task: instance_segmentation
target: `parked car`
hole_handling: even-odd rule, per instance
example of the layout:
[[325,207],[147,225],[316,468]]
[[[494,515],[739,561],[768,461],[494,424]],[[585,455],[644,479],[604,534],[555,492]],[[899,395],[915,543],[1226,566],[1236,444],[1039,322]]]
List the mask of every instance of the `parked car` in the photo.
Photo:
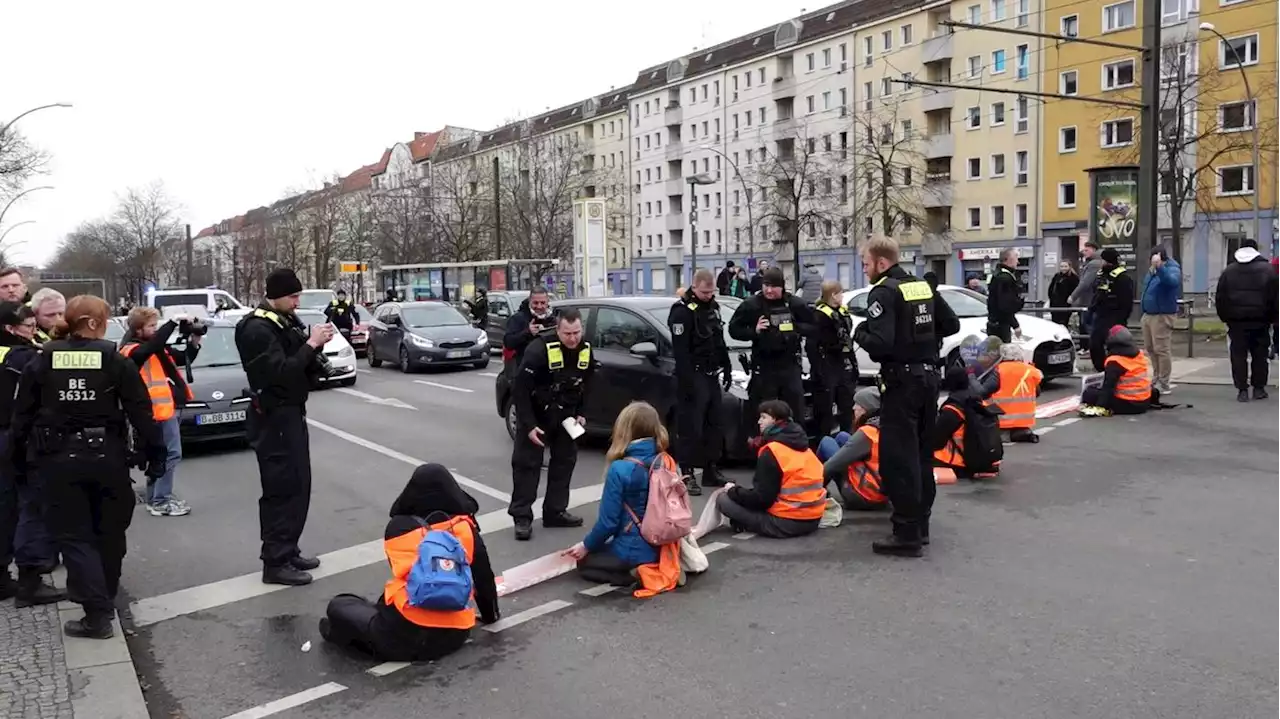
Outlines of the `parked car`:
[[192,363],[189,382],[194,398],[180,411],[180,429],[183,443],[245,437],[247,412],[250,406],[248,383],[235,342],[235,321],[214,319],[209,321],[209,330],[202,339],[200,351]]
[[[584,416],[587,431],[594,435],[608,435],[615,419],[623,408],[632,401],[643,400],[653,405],[674,435],[678,399],[670,334],[666,322],[674,298],[646,296],[587,298],[557,301],[554,307],[577,307],[583,314],[584,338],[591,343],[592,356],[601,363],[584,400]],[[730,351],[734,382],[730,390],[723,395],[724,455],[736,461],[755,457],[746,440],[756,433],[758,414],[748,401],[748,374],[741,369],[740,358],[749,358],[750,344],[729,337],[727,329],[729,318],[741,302],[739,298],[717,297],[725,327],[725,340]],[[517,430],[509,378],[500,372],[495,382],[496,411],[504,419],[508,433],[514,440]],[[812,418],[811,395],[806,371],[806,421]]]
[[488,293],[489,306],[487,323],[485,329],[487,333],[491,349],[501,351],[507,322],[529,295],[529,291],[493,291]]
[[298,309],[317,310],[322,312],[331,302],[336,299],[336,293],[330,289],[305,289],[300,295]]
[[[1022,330],[1022,338],[1014,340],[1023,350],[1028,358],[1049,378],[1069,376],[1074,372],[1075,349],[1069,330],[1059,324],[1031,315],[1019,313],[1017,317]],[[959,362],[959,345],[966,336],[973,335],[985,338],[987,312],[985,296],[966,288],[948,285],[938,285],[939,293],[960,319],[961,331],[944,339],[941,354],[948,364]],[[866,318],[869,286],[845,293],[842,299],[852,315],[855,327]],[[864,377],[875,377],[880,367],[858,346],[857,353],[860,374]]]
[[354,304],[353,308],[357,316],[357,320],[354,325],[350,336],[349,341],[358,358],[366,355],[368,335],[368,325],[373,315],[371,310],[364,305]]
[[[324,353],[331,363],[341,373],[321,379],[321,386],[329,386],[333,385],[350,386],[356,384],[357,376],[356,355],[352,346],[341,333],[335,333],[333,337],[324,347]],[[309,328],[312,324],[328,322],[322,311],[298,309],[296,314],[300,321]]]
[[411,302],[386,302],[378,306],[368,325],[368,341],[366,356],[371,367],[378,367],[384,362],[396,362],[403,373],[425,367],[471,365],[478,368],[487,367],[490,361],[488,334],[475,326],[454,307],[441,301],[415,301]]
[[247,314],[250,310],[239,303],[232,295],[221,289],[169,289],[148,292],[145,299],[146,305],[163,311],[169,306],[203,307],[207,316],[217,316],[229,319],[234,319]]

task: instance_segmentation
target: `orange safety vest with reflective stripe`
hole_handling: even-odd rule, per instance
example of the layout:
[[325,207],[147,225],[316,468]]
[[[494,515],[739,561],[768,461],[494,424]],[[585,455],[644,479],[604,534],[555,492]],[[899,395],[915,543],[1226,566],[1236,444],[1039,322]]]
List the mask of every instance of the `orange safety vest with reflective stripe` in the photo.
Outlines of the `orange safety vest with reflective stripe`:
[[865,425],[859,429],[867,438],[871,446],[871,452],[868,459],[852,463],[848,469],[848,480],[857,493],[870,503],[879,504],[887,502],[887,498],[881,491],[881,479],[879,471],[880,439],[880,429],[872,425]]
[[821,519],[826,502],[825,482],[822,463],[811,450],[798,451],[778,442],[769,442],[761,447],[758,454],[762,454],[767,448],[771,451],[782,472],[782,481],[778,496],[767,512],[775,517],[796,520],[814,520]]
[[457,538],[465,551],[468,563],[473,563],[475,547],[474,535],[475,529],[471,519],[466,516],[456,516],[447,521],[416,529],[384,541],[384,550],[390,565],[392,576],[384,586],[384,599],[387,604],[394,607],[404,618],[416,625],[431,628],[458,629],[472,629],[476,623],[475,612],[471,607],[455,611],[443,611],[426,609],[409,604],[407,582],[410,571],[418,559],[419,546],[429,530],[447,531]]
[[955,468],[964,468],[963,452],[965,424],[963,410],[951,404],[944,404],[940,411],[951,411],[960,417],[961,423],[947,442],[945,446],[934,453],[934,459],[944,465]]
[[1022,428],[1031,429],[1035,424],[1036,398],[1043,375],[1039,369],[1025,362],[1013,361],[1000,362],[996,367],[999,380],[999,388],[992,398],[1004,413],[999,418],[999,426],[1002,430]]
[[1125,371],[1115,386],[1114,395],[1116,399],[1139,403],[1149,401],[1152,394],[1152,383],[1146,356],[1143,351],[1139,351],[1136,357],[1126,357],[1115,355],[1106,358],[1105,364],[1117,364]]
[[[140,368],[141,376],[147,388],[153,407],[153,418],[157,421],[166,421],[175,415],[176,409],[171,384],[157,355],[152,355]],[[141,344],[136,342],[125,345],[120,351],[122,355],[129,357]],[[184,385],[186,398],[189,402],[195,398],[189,386]]]

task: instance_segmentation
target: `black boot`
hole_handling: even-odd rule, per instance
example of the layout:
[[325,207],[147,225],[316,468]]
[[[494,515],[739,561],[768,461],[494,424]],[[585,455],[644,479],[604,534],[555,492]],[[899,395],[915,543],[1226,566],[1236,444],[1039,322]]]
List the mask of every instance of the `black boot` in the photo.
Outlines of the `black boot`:
[[920,527],[920,532],[921,544],[926,546],[930,544],[929,527],[928,520],[925,520]]
[[921,539],[909,539],[896,534],[892,534],[882,540],[874,541],[872,545],[873,553],[880,554],[907,557],[919,557],[923,555]]
[[312,583],[312,577],[308,572],[297,569],[289,564],[280,566],[264,567],[262,581],[267,584],[276,584],[290,586],[300,586]]
[[1255,400],[1263,400],[1268,398],[1269,396],[1265,388],[1263,387],[1254,387],[1252,393],[1252,398]]
[[685,466],[680,469],[683,479],[683,481],[690,496],[701,496],[702,492],[701,487],[696,476],[695,471],[692,467]]
[[15,607],[22,608],[59,602],[67,598],[66,592],[43,582],[41,574],[35,568],[19,568],[19,576],[15,598]]
[[533,535],[532,519],[517,519],[514,521],[515,533],[515,539],[518,541],[529,541]]
[[543,516],[542,521],[544,527],[551,528],[573,528],[583,526],[584,522],[583,518],[565,511]]
[[308,571],[316,569],[320,566],[321,562],[318,558],[299,555],[294,557],[290,560],[290,564],[293,568],[304,571]]
[[727,484],[727,480],[717,466],[711,465],[704,469],[701,478],[701,484],[705,487],[722,487]]
[[15,596],[18,591],[18,584],[6,568],[0,575],[0,600],[6,600]]
[[1249,394],[1248,390],[1242,389],[1238,391],[1237,401],[1243,403],[1249,401]]
[[104,640],[115,636],[110,615],[87,615],[82,619],[67,621],[64,625],[64,633],[71,637]]

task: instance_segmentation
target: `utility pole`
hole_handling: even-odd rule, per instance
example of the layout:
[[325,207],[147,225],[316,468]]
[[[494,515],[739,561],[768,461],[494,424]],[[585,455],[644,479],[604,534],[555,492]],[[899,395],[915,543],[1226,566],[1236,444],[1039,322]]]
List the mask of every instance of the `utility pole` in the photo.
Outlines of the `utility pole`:
[[[493,203],[495,248],[495,259],[504,259],[502,248],[501,204],[499,178],[499,158],[495,155],[492,160]],[[504,287],[509,286],[510,281],[509,272],[511,263],[506,263],[503,268]]]
[[1145,0],[1140,3],[1142,10],[1143,45],[1142,84],[1142,115],[1140,141],[1140,168],[1138,190],[1139,215],[1135,244],[1135,281],[1139,283],[1146,274],[1159,226],[1159,207],[1158,192],[1161,126],[1160,117],[1161,4],[1152,0]]
[[187,288],[193,288],[193,241],[190,224],[185,224],[185,277]]

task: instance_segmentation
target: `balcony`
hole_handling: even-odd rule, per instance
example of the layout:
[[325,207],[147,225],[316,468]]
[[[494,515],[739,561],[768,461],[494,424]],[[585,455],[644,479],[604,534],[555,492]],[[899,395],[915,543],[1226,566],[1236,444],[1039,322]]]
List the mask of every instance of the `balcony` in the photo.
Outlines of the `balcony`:
[[925,113],[941,110],[948,110],[954,107],[955,103],[955,91],[948,89],[935,92],[926,92],[920,100],[922,109]]
[[924,185],[921,199],[923,207],[927,209],[946,208],[952,207],[954,203],[954,185],[951,181],[950,172],[946,174],[927,178]]
[[679,178],[664,180],[664,195],[668,197],[675,196],[682,196],[686,191],[686,183]]
[[664,111],[664,122],[666,126],[679,125],[683,124],[683,108],[677,103],[667,105]]
[[922,236],[921,252],[926,256],[944,256],[951,255],[953,250],[951,237],[949,233],[941,232],[925,232]]
[[667,233],[676,232],[682,232],[687,226],[687,219],[683,213],[671,212],[663,215],[663,228]]
[[929,135],[923,139],[922,153],[926,159],[940,159],[954,156],[955,148],[954,134],[949,133]]
[[953,60],[954,52],[954,34],[943,28],[939,28],[934,35],[923,42],[921,48],[921,59],[924,64],[936,62]]
[[665,146],[664,151],[664,157],[666,161],[680,161],[684,154],[681,142],[678,139],[669,141]]
[[795,96],[797,83],[794,74],[787,72],[774,78],[771,87],[771,94],[774,100]]
[[773,121],[773,128],[776,138],[784,138],[793,137],[797,128],[797,121],[794,116],[788,117],[780,117]]

